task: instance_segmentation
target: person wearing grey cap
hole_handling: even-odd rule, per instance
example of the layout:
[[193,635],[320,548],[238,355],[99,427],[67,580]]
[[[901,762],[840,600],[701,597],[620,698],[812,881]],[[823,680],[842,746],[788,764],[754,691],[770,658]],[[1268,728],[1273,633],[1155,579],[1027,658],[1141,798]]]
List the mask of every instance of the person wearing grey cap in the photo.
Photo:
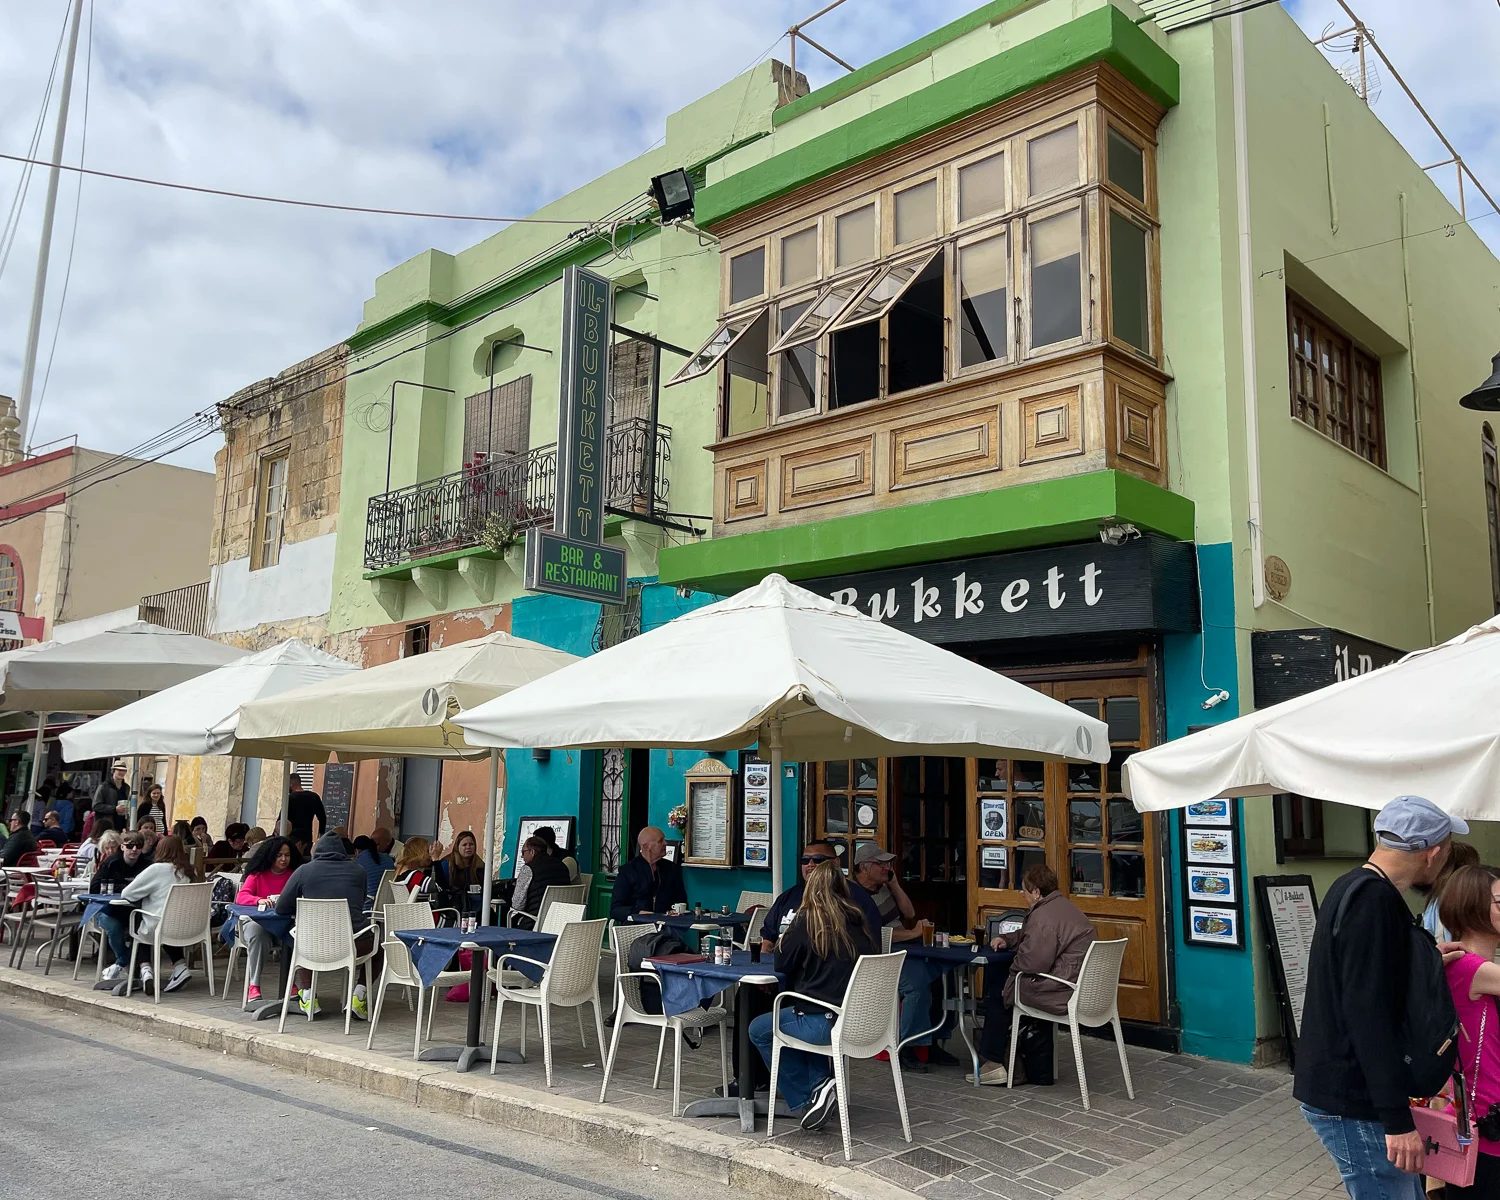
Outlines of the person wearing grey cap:
[[[881,927],[892,927],[892,949],[899,943],[923,939],[923,929],[933,925],[929,919],[916,920],[914,906],[901,885],[895,855],[874,842],[866,842],[859,845],[854,855],[850,883],[868,893],[881,918]],[[931,1026],[932,982],[923,965],[908,956],[903,966],[899,982],[901,1062],[904,1069],[925,1073],[931,1052],[931,1037],[918,1037]],[[951,1065],[957,1065],[958,1060],[944,1051],[943,1058]],[[923,1048],[919,1057],[913,1050],[919,1045]]]
[[1438,995],[1445,986],[1437,953],[1414,951],[1414,918],[1403,893],[1436,880],[1448,856],[1452,835],[1468,833],[1468,826],[1422,796],[1399,796],[1383,807],[1373,822],[1378,844],[1367,862],[1334,882],[1324,897],[1310,952],[1301,1029],[1296,1055],[1294,1096],[1334,1162],[1352,1200],[1422,1200],[1425,1150],[1410,1113],[1409,1098],[1415,1091],[1401,1033],[1412,971],[1437,970]]

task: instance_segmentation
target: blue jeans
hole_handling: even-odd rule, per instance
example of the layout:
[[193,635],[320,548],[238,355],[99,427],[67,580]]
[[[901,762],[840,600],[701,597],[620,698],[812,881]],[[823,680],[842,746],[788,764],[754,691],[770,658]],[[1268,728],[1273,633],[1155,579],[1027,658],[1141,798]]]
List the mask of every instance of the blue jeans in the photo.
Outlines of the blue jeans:
[[130,941],[127,929],[128,915],[119,915],[106,909],[96,917],[96,923],[104,933],[115,961],[123,969],[130,963]]
[[[780,1057],[780,1068],[776,1082],[778,1091],[792,1109],[800,1109],[807,1104],[814,1089],[833,1073],[831,1058],[784,1047]],[[783,1032],[805,1042],[827,1045],[831,1042],[833,1015],[820,1012],[800,1015],[788,1005],[781,1009],[780,1027]],[[773,1015],[768,1013],[755,1018],[749,1026],[749,1037],[768,1066],[772,1059]]]
[[1361,1121],[1332,1115],[1304,1104],[1300,1108],[1332,1159],[1352,1200],[1425,1200],[1423,1177],[1400,1171],[1387,1157],[1384,1127],[1377,1121]]
[[904,1048],[919,1045],[925,1046],[931,1043],[931,1036],[907,1044],[909,1039],[931,1027],[931,995],[932,985],[927,969],[916,960],[908,958],[903,964],[899,979],[900,1013],[899,1036]]

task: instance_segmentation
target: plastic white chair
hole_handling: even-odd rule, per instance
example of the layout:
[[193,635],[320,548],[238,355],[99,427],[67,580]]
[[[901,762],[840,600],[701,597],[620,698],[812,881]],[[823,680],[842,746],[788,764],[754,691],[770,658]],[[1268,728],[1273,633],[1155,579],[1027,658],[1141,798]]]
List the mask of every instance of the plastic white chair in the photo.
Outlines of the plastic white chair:
[[882,954],[888,954],[892,952],[894,930],[894,926],[883,926],[880,931],[881,936]]
[[1118,1010],[1118,987],[1123,958],[1129,939],[1094,941],[1087,951],[1076,983],[1045,973],[1037,975],[1073,989],[1066,1013],[1059,1014],[1026,1005],[1022,997],[1023,975],[1017,976],[1013,1000],[1014,1008],[1008,1067],[1007,1087],[1012,1087],[1021,1015],[1069,1026],[1083,1105],[1087,1112],[1090,1107],[1079,1026],[1093,1027],[1112,1026],[1129,1099],[1134,1099],[1133,1083],[1126,1054]]
[[[846,1162],[853,1159],[850,1135],[846,1058],[873,1058],[882,1052],[888,1052],[906,1142],[912,1140],[899,1056],[899,978],[906,954],[905,950],[889,954],[861,956],[857,961],[840,1007],[796,992],[784,991],[778,994],[772,1006],[773,1036],[767,1138],[773,1136],[779,1063],[783,1047],[832,1058]],[[781,1031],[780,1014],[784,1003],[795,998],[838,1014],[833,1026],[830,1045],[805,1042]]]
[[745,890],[741,892],[735,908],[736,913],[751,913],[751,920],[745,928],[741,941],[736,944],[738,949],[748,949],[752,941],[759,939],[765,913],[774,902],[775,896],[770,892]]
[[[565,885],[552,885],[545,889],[537,911],[536,928],[540,930],[551,905],[561,903],[587,905],[587,885],[582,883]],[[507,921],[513,928],[517,915],[530,916],[513,909],[508,915]]]
[[380,877],[372,900],[371,919],[377,926],[381,924],[385,905],[398,901],[394,888],[394,882],[396,874],[395,870],[386,870]]
[[[345,1035],[349,1034],[352,1015],[352,1003],[358,966],[365,965],[367,987],[371,984],[368,965],[374,956],[375,946],[366,954],[358,954],[356,937],[374,929],[373,924],[355,933],[352,927],[348,903],[341,899],[318,899],[298,898],[293,931],[293,945],[289,976],[294,986],[296,969],[301,968],[311,971],[308,993],[315,998],[318,972],[348,970],[348,984],[345,1006]],[[283,1032],[293,987],[289,986],[284,996],[278,1032]],[[308,1021],[313,1020],[315,1004],[309,1004]]]
[[[559,935],[568,923],[584,920],[586,905],[579,903],[561,903],[548,906],[546,915],[538,927],[539,932]],[[530,988],[538,985],[520,970],[504,969],[492,964],[487,971],[487,980],[496,987]],[[488,988],[482,1002],[481,1027],[488,1019]],[[581,1007],[578,1012],[580,1036],[586,1048],[586,1038]]]
[[24,954],[39,926],[48,933],[47,939],[36,947],[34,966],[40,963],[42,951],[47,950],[47,964],[43,974],[49,974],[57,946],[64,936],[78,925],[81,915],[81,908],[72,893],[65,891],[57,881],[45,875],[34,876],[35,895],[26,909],[25,927],[20,939],[19,956],[24,963]]
[[[435,928],[435,919],[430,905],[426,902],[390,903],[385,912],[387,939],[384,943],[385,960],[371,1015],[367,1049],[371,1048],[381,1015],[387,988],[393,984],[416,989],[417,999],[413,1051],[414,1061],[419,1057],[423,1031],[422,1025],[424,998],[429,989],[422,981],[415,968],[409,946],[394,935],[400,930],[429,930]],[[469,971],[444,970],[431,986],[432,999],[428,1009],[428,1027],[426,1036],[430,1039],[432,1014],[436,1007],[436,989],[469,980]]]
[[[506,1001],[538,1006],[541,1012],[546,1084],[552,1086],[551,1006],[578,1008],[592,1002],[599,1047],[605,1045],[598,990],[599,963],[604,919],[568,923],[558,936],[550,961],[545,963],[519,954],[502,954],[495,965],[502,970],[506,962],[523,962],[544,968],[540,985],[526,988],[499,987],[497,997],[497,1010],[493,1028],[491,1074],[495,1072],[501,1022]],[[523,1013],[521,1024],[521,1053],[524,1060],[526,1049],[526,1022]]]
[[[722,1085],[728,1091],[728,1051],[727,1008],[717,1005],[708,1009],[696,1008],[676,1016],[646,1012],[641,994],[642,980],[651,980],[659,984],[660,976],[651,970],[616,972],[615,1024],[607,1057],[599,1102],[604,1103],[623,1027],[629,1023],[661,1028],[652,1088],[659,1088],[665,1040],[669,1030],[674,1037],[674,1069],[672,1115],[677,1117],[681,1110],[680,1095],[682,1044],[684,1029],[705,1030],[714,1026],[718,1028]],[[627,965],[630,947],[638,938],[654,932],[654,925],[629,925],[612,930],[615,951],[619,964]]]
[[169,889],[166,902],[151,938],[145,941],[138,931],[146,913],[142,910],[133,911],[130,918],[132,941],[131,960],[128,967],[125,996],[130,995],[136,971],[138,955],[143,944],[150,944],[152,951],[154,1002],[159,1003],[162,983],[161,954],[163,946],[186,947],[203,946],[210,996],[214,990],[210,919],[211,915],[212,885],[208,883],[175,883]]

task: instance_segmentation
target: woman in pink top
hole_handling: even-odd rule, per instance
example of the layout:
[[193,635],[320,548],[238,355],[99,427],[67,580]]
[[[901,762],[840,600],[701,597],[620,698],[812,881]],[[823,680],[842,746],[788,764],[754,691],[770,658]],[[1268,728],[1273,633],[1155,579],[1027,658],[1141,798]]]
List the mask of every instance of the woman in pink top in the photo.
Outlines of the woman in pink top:
[[[1447,978],[1461,1026],[1458,1054],[1467,1085],[1474,1097],[1472,1117],[1476,1124],[1500,1103],[1500,1011],[1495,998],[1500,995],[1500,966],[1493,961],[1500,942],[1500,873],[1485,866],[1465,866],[1452,874],[1440,898],[1439,917],[1452,936],[1463,946],[1465,953],[1446,967]],[[1445,1197],[1500,1197],[1500,1141],[1480,1137],[1478,1165],[1474,1184],[1468,1188],[1446,1187]]]
[[[280,894],[298,863],[296,850],[288,839],[274,836],[258,844],[246,865],[246,872],[236,899],[237,904],[267,907]],[[235,926],[235,935],[243,938],[247,953],[248,999],[253,1002],[261,998],[259,981],[262,962],[272,940],[258,921],[240,919]]]

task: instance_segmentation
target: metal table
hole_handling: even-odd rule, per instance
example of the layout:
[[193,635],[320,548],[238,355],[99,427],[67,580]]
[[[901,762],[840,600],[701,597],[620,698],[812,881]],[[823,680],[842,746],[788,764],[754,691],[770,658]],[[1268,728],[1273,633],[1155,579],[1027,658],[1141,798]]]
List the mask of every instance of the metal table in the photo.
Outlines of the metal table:
[[262,909],[255,905],[230,904],[226,906],[229,917],[218,932],[227,945],[232,945],[235,927],[241,919],[249,919],[262,927],[281,947],[278,995],[271,999],[264,999],[250,1008],[254,1021],[279,1019],[283,998],[287,995],[290,985],[294,917],[277,914],[274,908]]
[[[914,962],[925,968],[929,976],[929,984],[940,980],[943,988],[942,1015],[936,1025],[902,1041],[900,1048],[941,1031],[952,1002],[955,1006],[957,1029],[969,1053],[976,1088],[978,1087],[979,1057],[975,1043],[964,1025],[964,1014],[969,1013],[971,1030],[977,1023],[977,1000],[974,988],[974,972],[987,967],[1000,968],[996,982],[1001,985],[1014,957],[1012,950],[991,951],[985,946],[962,945],[945,947],[924,945],[918,938],[895,944],[892,950],[905,950],[908,963]],[[950,1000],[947,981],[954,972],[960,972],[957,982],[957,995]]]
[[[456,1063],[456,1072],[465,1072],[484,1058],[487,1048],[481,1027],[484,994],[488,984],[486,966],[488,954],[505,954],[526,947],[529,954],[544,958],[549,957],[557,936],[539,931],[493,926],[482,926],[468,933],[456,928],[395,931],[395,935],[411,950],[413,964],[424,986],[431,986],[456,953],[465,949],[473,951],[470,973],[466,1039],[464,1046],[434,1046],[420,1052],[419,1061]],[[518,1051],[497,1047],[495,1058],[499,1062],[518,1063],[525,1061]]]

